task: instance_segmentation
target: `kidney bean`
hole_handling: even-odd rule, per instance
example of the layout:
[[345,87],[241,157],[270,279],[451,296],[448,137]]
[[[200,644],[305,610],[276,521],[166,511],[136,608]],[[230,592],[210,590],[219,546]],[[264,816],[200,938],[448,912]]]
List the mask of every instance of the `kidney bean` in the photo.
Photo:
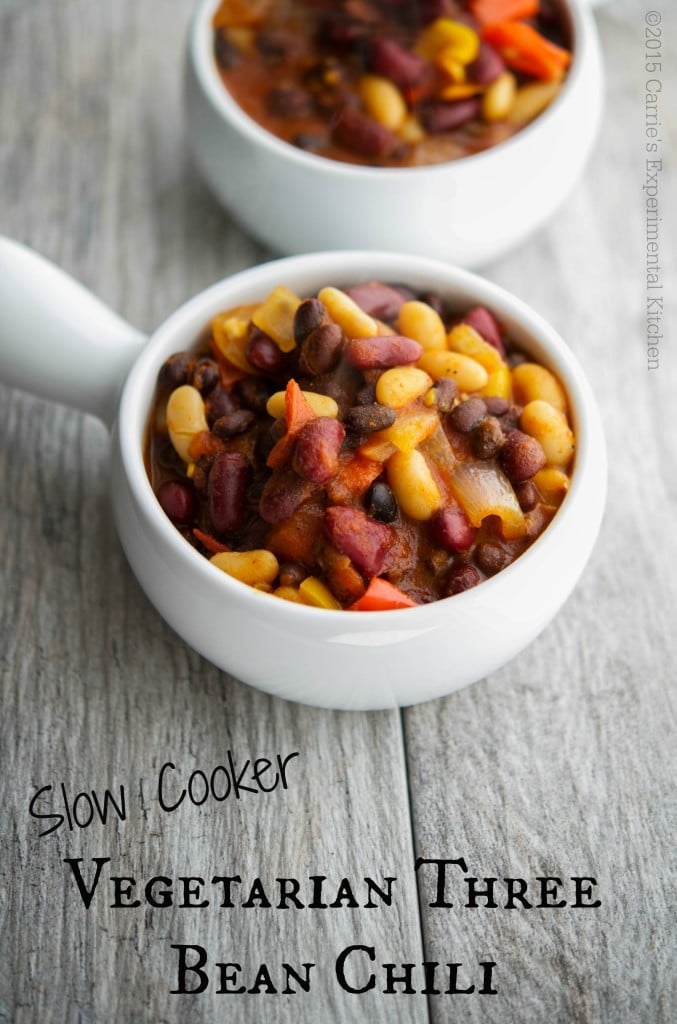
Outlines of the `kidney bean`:
[[172,355],[161,365],[158,375],[158,383],[160,387],[174,389],[190,382],[195,364],[195,358],[190,352],[180,352]]
[[365,338],[350,339],[345,348],[345,356],[352,365],[360,369],[383,369],[415,363],[423,354],[423,347],[413,339],[403,336],[391,335]]
[[487,43],[482,40],[478,55],[474,61],[466,67],[466,74],[469,81],[479,85],[488,85],[495,81],[505,69],[505,63],[497,51]]
[[255,423],[256,419],[254,413],[249,410],[239,409],[226,414],[214,422],[212,429],[213,433],[224,440],[245,432]]
[[464,563],[452,568],[447,575],[444,587],[445,596],[451,596],[467,590],[475,586],[481,582],[481,577],[476,567],[469,563]]
[[488,413],[493,416],[500,417],[505,415],[511,406],[508,400],[500,396],[488,396],[483,399],[485,403]]
[[382,157],[394,151],[400,143],[397,136],[376,121],[355,109],[344,107],[338,114],[332,128],[332,134],[336,142],[364,156],[371,157]]
[[376,521],[358,509],[336,506],[327,509],[325,514],[324,529],[329,540],[340,552],[348,556],[358,568],[370,576],[377,575],[382,571],[388,551],[395,540],[395,535],[392,527]]
[[293,327],[294,337],[297,344],[301,345],[309,335],[319,327],[325,317],[326,311],[323,303],[318,298],[308,298],[301,302],[296,311],[294,318]]
[[233,531],[241,527],[245,514],[245,501],[249,476],[249,464],[245,456],[237,452],[222,452],[216,455],[209,474],[208,485],[208,504],[210,519],[214,530],[218,535]]
[[343,333],[337,323],[326,323],[319,326],[308,335],[302,345],[299,357],[299,367],[302,373],[314,376],[330,372],[336,365],[339,359],[343,345]]
[[370,69],[394,82],[398,86],[406,88],[421,84],[429,73],[429,67],[425,61],[402,46],[393,39],[380,37],[371,40],[367,53],[367,62]]
[[491,344],[503,355],[505,355],[505,348],[498,323],[490,311],[483,307],[475,307],[466,314],[463,318],[463,322],[472,327],[486,341]]
[[192,383],[204,396],[214,389],[219,382],[220,377],[218,364],[214,360],[207,358],[203,358],[198,361],[193,372]]
[[285,361],[284,355],[277,344],[263,332],[254,326],[247,343],[246,352],[247,358],[252,365],[261,372],[265,374],[275,375],[283,369]]
[[271,89],[266,98],[266,106],[271,113],[281,117],[297,118],[305,116],[310,113],[311,107],[310,97],[304,90],[292,84],[285,83]]
[[481,105],[480,100],[475,97],[449,102],[434,100],[427,101],[420,106],[419,116],[424,129],[431,134],[449,132],[462,126],[478,116]]
[[293,461],[294,468],[301,477],[314,483],[324,483],[335,476],[338,468],[338,454],[345,436],[345,429],[337,419],[328,417],[319,417],[307,423],[298,434]]
[[314,486],[311,482],[303,479],[294,471],[290,468],[286,468],[270,476],[263,489],[259,504],[259,514],[264,521],[272,525],[289,518],[304,501],[312,494]]
[[378,282],[372,282],[345,289],[345,293],[367,314],[378,319],[388,321],[395,320],[402,304],[410,299],[410,293]]
[[444,317],[445,308],[444,303],[440,296],[436,293],[432,292],[427,292],[420,295],[420,300],[430,306],[442,317]]
[[514,491],[521,509],[525,512],[531,511],[538,504],[538,493],[535,486],[531,480],[514,483]]
[[259,378],[252,377],[248,377],[239,381],[236,385],[237,393],[244,404],[256,413],[261,414],[265,412],[267,403],[272,393],[270,387]]
[[535,439],[517,429],[513,429],[508,433],[500,453],[499,460],[503,469],[508,477],[512,482],[520,482],[529,479],[545,465],[546,457],[541,444]]
[[464,511],[459,507],[447,507],[438,511],[430,521],[431,534],[436,543],[449,552],[462,552],[471,547],[476,537],[477,531],[470,523]]
[[504,440],[502,429],[497,419],[490,416],[480,422],[473,430],[471,436],[471,444],[473,452],[477,457],[484,460],[493,458],[500,449]]
[[192,486],[186,483],[178,481],[165,481],[159,488],[157,492],[157,498],[165,514],[177,525],[189,525],[193,520],[196,509],[195,495]]
[[392,489],[383,481],[376,481],[371,487],[367,496],[367,507],[371,516],[380,522],[391,523],[397,519],[399,510],[398,502]]
[[375,402],[353,407],[345,417],[345,422],[348,429],[357,434],[368,434],[380,430],[386,429],[396,421],[396,411],[379,403]]
[[470,433],[481,421],[487,414],[487,409],[483,400],[478,397],[471,397],[462,402],[453,409],[449,415],[449,421],[452,427],[461,433]]
[[477,546],[474,555],[475,561],[479,568],[488,575],[494,575],[508,565],[511,560],[511,556],[509,552],[502,548],[500,544],[490,541],[485,541]]

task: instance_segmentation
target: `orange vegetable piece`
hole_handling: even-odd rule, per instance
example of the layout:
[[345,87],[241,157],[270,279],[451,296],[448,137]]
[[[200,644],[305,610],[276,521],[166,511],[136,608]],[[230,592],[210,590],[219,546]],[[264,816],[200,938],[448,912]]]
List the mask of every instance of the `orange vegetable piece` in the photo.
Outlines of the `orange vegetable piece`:
[[209,551],[213,554],[232,551],[233,550],[210,535],[195,527],[192,532],[198,541]]
[[338,472],[334,478],[326,484],[327,496],[331,504],[344,505],[349,505],[361,498],[375,480],[383,471],[383,464],[359,455],[340,456]]
[[279,468],[285,464],[291,456],[295,438],[303,426],[311,420],[318,417],[306,399],[296,381],[292,377],[285,388],[285,419],[287,427],[287,433],[278,441],[269,454],[266,463],[268,467],[275,469]]
[[241,369],[236,367],[225,358],[220,351],[214,339],[212,337],[209,342],[210,351],[217,362],[219,366],[220,384],[224,389],[230,389],[233,385],[247,376],[247,373]]
[[472,0],[470,7],[471,12],[482,27],[499,22],[514,21],[530,18],[538,14],[539,0]]
[[394,585],[380,577],[372,577],[366,591],[355,603],[350,606],[349,610],[360,611],[371,611],[388,610],[419,606],[416,602]]
[[489,25],[483,29],[482,38],[495,47],[509,66],[515,70],[548,81],[560,79],[571,61],[571,53],[549,41],[528,24],[516,21],[507,21]]
[[208,431],[201,431],[191,440],[188,451],[193,462],[196,462],[204,456],[214,455],[219,452],[224,451],[226,447],[222,441]]

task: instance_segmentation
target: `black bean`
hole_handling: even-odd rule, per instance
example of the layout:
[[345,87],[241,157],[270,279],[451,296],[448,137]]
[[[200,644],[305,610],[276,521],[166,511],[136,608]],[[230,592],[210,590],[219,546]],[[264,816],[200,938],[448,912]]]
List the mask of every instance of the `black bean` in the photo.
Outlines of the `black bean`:
[[426,292],[421,295],[420,300],[433,308],[440,316],[444,317],[445,310],[444,307],[444,303],[440,296],[436,293],[430,292]]
[[238,398],[233,392],[221,387],[216,387],[209,394],[205,402],[206,413],[207,419],[210,424],[223,416],[240,408],[240,403]]
[[501,447],[504,439],[500,424],[495,417],[487,417],[474,428],[471,435],[471,442],[473,453],[480,459],[486,460],[494,457]]
[[217,420],[212,427],[213,432],[218,438],[227,439],[245,432],[255,423],[256,417],[252,411],[244,409],[239,409],[225,415]]
[[310,98],[304,90],[292,84],[282,84],[270,90],[266,98],[266,104],[269,111],[277,116],[293,118],[306,116],[310,112],[311,106]]
[[360,434],[368,434],[380,430],[386,429],[396,421],[396,411],[386,406],[375,402],[370,404],[359,405],[350,410],[345,419],[346,426],[350,431]]
[[308,575],[307,571],[301,566],[295,563],[284,563],[280,566],[279,575],[279,582],[281,586],[286,586],[297,587]]
[[190,352],[179,352],[170,356],[160,368],[158,375],[158,383],[160,387],[174,389],[188,383],[191,378],[195,364],[195,358]]
[[318,298],[308,298],[301,302],[296,311],[293,325],[294,337],[297,344],[301,345],[309,335],[319,327],[323,320],[326,312],[324,305]]
[[541,445],[536,439],[516,429],[510,431],[507,435],[500,454],[500,462],[505,473],[512,482],[520,482],[529,479],[545,465],[546,457]]
[[443,414],[451,411],[458,393],[458,387],[456,382],[453,378],[447,377],[439,377],[435,385],[436,399],[436,406],[439,413]]
[[444,586],[444,590],[445,596],[450,596],[458,594],[475,586],[481,582],[481,577],[476,567],[469,563],[463,563],[452,568],[447,575]]
[[375,402],[375,393],[376,387],[374,383],[368,383],[361,387],[357,392],[355,398],[356,405],[367,405]]
[[207,358],[203,358],[198,361],[193,372],[192,383],[203,395],[206,395],[214,389],[219,382],[220,377],[218,364],[214,360]]
[[239,58],[238,51],[230,41],[223,30],[217,30],[215,34],[214,43],[214,53],[216,61],[220,67],[227,70],[235,66]]
[[506,414],[510,408],[510,404],[508,400],[499,396],[488,396],[483,399],[486,405],[487,411],[490,415],[500,417]]
[[266,406],[271,394],[270,388],[262,381],[258,378],[252,377],[246,377],[238,382],[236,386],[237,392],[243,404],[257,413],[262,413],[266,411]]
[[476,546],[474,554],[475,561],[478,567],[488,575],[494,575],[508,565],[512,561],[510,553],[500,546],[497,542],[486,541]]
[[449,415],[449,422],[454,429],[461,433],[468,433],[476,427],[487,414],[486,406],[483,400],[478,397],[471,397],[462,402],[453,409]]
[[522,511],[527,512],[531,511],[538,504],[538,493],[535,486],[531,480],[527,480],[514,484],[514,490],[519,504]]
[[395,494],[385,482],[377,481],[371,487],[368,493],[367,500],[367,509],[372,517],[382,522],[391,523],[397,519],[399,509],[397,500]]
[[307,132],[298,132],[291,139],[292,144],[298,148],[306,151],[313,152],[328,146],[328,138],[323,135]]

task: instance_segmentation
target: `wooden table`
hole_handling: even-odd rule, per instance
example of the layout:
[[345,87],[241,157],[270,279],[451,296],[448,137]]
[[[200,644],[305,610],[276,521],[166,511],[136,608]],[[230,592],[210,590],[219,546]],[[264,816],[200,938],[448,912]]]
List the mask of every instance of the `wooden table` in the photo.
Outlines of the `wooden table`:
[[[666,328],[658,369],[646,369],[643,102],[645,4],[630,0],[612,4],[597,16],[607,57],[608,107],[597,151],[583,178],[546,231],[485,271],[548,317],[582,358],[601,402],[610,446],[609,506],[598,546],[579,586],[554,624],[512,664],[462,693],[411,710],[364,714],[322,712],[269,698],[218,672],[183,645],[148,604],[125,561],[112,525],[107,487],[107,436],[94,419],[1,389],[2,855],[0,1020],[23,1022],[403,1022],[652,1024],[670,1020],[675,993],[674,892],[669,850],[675,758],[675,358],[667,323],[675,317],[675,247],[668,200],[673,174],[675,16],[663,3],[664,163],[660,181],[664,215],[661,236]],[[132,322],[149,330],[184,300],[221,276],[268,258],[211,199],[189,166],[183,145],[179,69],[190,3],[171,0],[103,4],[87,0],[0,0],[0,230],[36,248],[79,278]],[[164,801],[173,803],[193,771],[228,764],[229,752],[241,768],[247,759],[299,753],[287,766],[288,787],[163,811],[158,802],[158,774],[166,762]],[[107,823],[40,833],[58,822],[29,814],[57,812],[64,784],[71,803],[79,792],[125,794],[125,821],[108,805]],[[423,968],[413,969],[414,994],[385,995],[385,965],[438,961],[437,988],[448,988],[449,963],[462,963],[456,987],[476,986],[474,994],[426,995]],[[278,877],[296,878],[302,903],[313,901],[310,876],[323,875],[326,909],[242,907],[257,877],[274,904]],[[539,901],[538,877],[559,876],[566,907],[505,910],[506,876],[525,879],[531,903]],[[175,994],[180,945],[205,948],[209,986],[201,995]],[[435,907],[435,876],[430,864],[414,872],[416,857],[466,861],[448,868],[449,908]],[[468,877],[494,877],[497,907],[467,908]],[[224,969],[221,987],[253,986],[260,963],[267,965],[275,996],[261,973],[258,994],[218,994],[217,962],[239,962],[244,970]],[[156,874],[174,880],[174,905],[149,906],[142,886]],[[285,994],[284,964],[313,963],[310,991]],[[181,876],[202,876],[208,907],[179,907]],[[598,908],[573,908],[574,876],[593,876]],[[79,894],[71,858],[91,889],[96,856],[106,860],[88,910]],[[375,947],[346,954],[344,985],[359,988],[375,976],[375,988],[358,995],[340,987],[334,963],[351,946]],[[211,877],[240,875],[231,910],[220,906],[224,890]],[[140,907],[116,907],[112,876],[134,877],[138,884],[118,883],[118,903],[140,896]],[[389,907],[373,891],[370,910],[365,876],[393,892]],[[491,961],[496,996],[480,989]],[[84,822],[89,804],[81,797],[76,812]],[[195,882],[184,901],[198,902]]]

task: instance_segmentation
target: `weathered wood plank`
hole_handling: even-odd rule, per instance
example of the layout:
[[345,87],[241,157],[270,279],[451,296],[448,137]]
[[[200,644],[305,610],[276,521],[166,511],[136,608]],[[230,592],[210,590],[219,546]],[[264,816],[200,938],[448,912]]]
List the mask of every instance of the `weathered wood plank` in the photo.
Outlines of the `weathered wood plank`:
[[[0,985],[0,1019],[10,1021],[295,1021],[353,1021],[357,1011],[377,1020],[427,1021],[426,1006],[384,1005],[378,996],[342,993],[333,976],[334,957],[353,941],[376,945],[386,961],[421,957],[421,940],[414,878],[409,870],[413,857],[399,714],[357,716],[319,712],[267,698],[222,675],[186,649],[146,602],[125,563],[110,521],[104,432],[96,422],[2,389],[0,450],[2,563],[2,773],[3,955]],[[73,273],[135,323],[148,329],[212,280],[266,257],[211,200],[188,166],[181,134],[180,73],[182,40],[190,5],[177,2],[94,4],[73,0],[57,5],[40,1],[30,4],[3,4],[0,17],[0,230],[36,247]],[[392,908],[311,910],[110,908],[110,893],[98,892],[90,909],[85,911],[63,857],[111,856],[111,872],[144,880],[153,875],[241,875],[244,884],[259,875],[268,889],[278,876],[300,878],[304,903],[309,875],[324,874],[335,889],[342,878],[399,876]],[[174,761],[185,780],[194,767],[211,771],[231,750],[236,760],[301,751],[290,767],[289,790],[163,813],[156,800],[157,776],[164,761]],[[250,985],[258,963],[318,964],[309,996],[216,996],[214,987],[197,997],[169,995],[177,971],[172,944],[201,943],[214,961],[238,961],[247,969]],[[71,792],[125,785],[128,820],[37,838],[42,824],[29,818],[28,801],[38,788],[64,782]]]
[[[585,363],[601,402],[610,450],[609,503],[600,541],[581,584],[553,625],[516,662],[469,690],[404,715],[417,850],[428,856],[466,857],[469,876],[596,876],[601,908],[545,910],[466,909],[460,897],[454,910],[427,908],[434,896],[430,878],[424,879],[424,932],[427,957],[471,962],[493,958],[498,997],[463,996],[462,1020],[479,1024],[540,1021],[651,1024],[672,1020],[675,989],[674,900],[669,891],[674,799],[669,781],[675,770],[675,608],[674,467],[676,434],[672,426],[674,354],[665,342],[659,370],[646,369],[643,178],[643,20],[646,4],[613,4],[598,16],[607,57],[608,101],[600,146],[584,178],[547,231],[513,256],[490,268],[490,276],[521,294],[555,324]],[[661,186],[666,215],[661,236],[667,323],[676,313],[674,227],[667,226],[668,196],[674,189],[674,170],[667,161]],[[674,91],[674,12],[665,11],[664,91]],[[430,1000],[433,1021],[455,1019],[442,998]],[[673,112],[663,103],[664,120],[673,122]]]

